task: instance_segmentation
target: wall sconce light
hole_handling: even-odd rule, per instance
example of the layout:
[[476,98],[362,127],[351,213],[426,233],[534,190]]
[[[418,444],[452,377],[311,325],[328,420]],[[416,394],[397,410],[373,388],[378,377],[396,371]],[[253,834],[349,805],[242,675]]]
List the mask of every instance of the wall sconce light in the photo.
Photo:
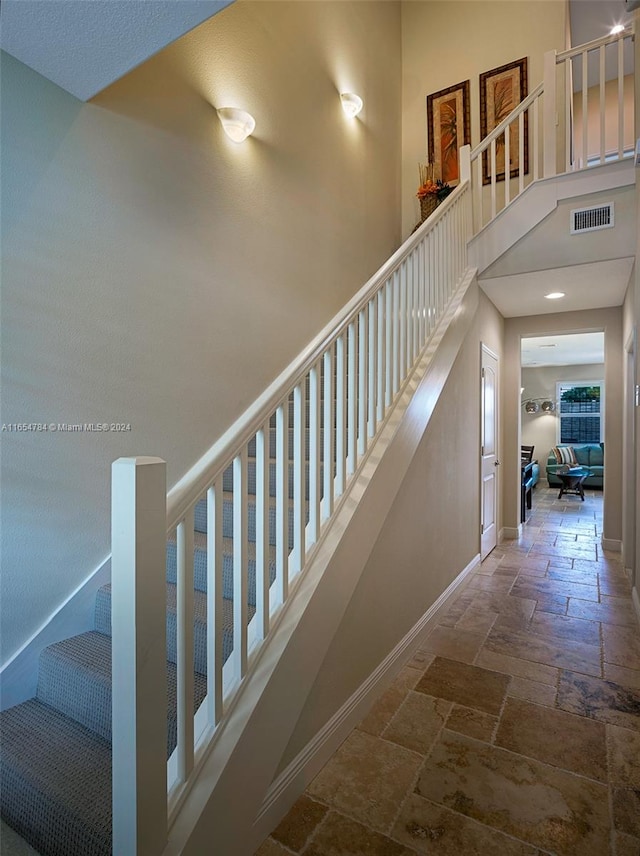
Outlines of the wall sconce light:
[[525,403],[525,411],[528,413],[535,413],[539,411],[539,406],[537,402],[532,400],[530,400]]
[[248,136],[252,134],[255,128],[255,119],[247,112],[238,108],[224,107],[217,110],[218,117],[219,117],[225,132],[230,139],[237,143],[243,142]]
[[555,403],[550,400],[544,400],[541,405],[541,410],[545,412],[551,412],[555,411]]
[[348,118],[353,118],[359,114],[363,107],[363,101],[359,96],[353,93],[341,93],[340,96],[343,110]]

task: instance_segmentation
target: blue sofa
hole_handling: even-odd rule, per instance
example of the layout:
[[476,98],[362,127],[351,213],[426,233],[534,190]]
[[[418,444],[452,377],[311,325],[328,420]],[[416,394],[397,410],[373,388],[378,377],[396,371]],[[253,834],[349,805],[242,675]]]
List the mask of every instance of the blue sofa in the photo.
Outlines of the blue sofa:
[[[590,470],[591,474],[585,479],[584,486],[602,488],[604,481],[604,444],[589,443],[587,444],[558,444],[558,448],[565,446],[573,446],[574,454],[578,465]],[[552,449],[548,457],[546,466],[548,483],[550,487],[561,487],[561,482],[556,473],[557,469],[562,469],[566,466],[557,462]]]

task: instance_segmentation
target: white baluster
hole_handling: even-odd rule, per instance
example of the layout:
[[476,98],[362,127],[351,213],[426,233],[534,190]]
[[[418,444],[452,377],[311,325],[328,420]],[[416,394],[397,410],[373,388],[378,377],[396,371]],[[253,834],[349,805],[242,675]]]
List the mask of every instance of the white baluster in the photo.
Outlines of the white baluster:
[[[320,384],[321,376],[319,360],[311,370],[309,384],[310,391],[309,412],[309,518],[308,539],[306,545],[307,549],[317,542],[320,533],[321,511],[320,505],[321,483],[321,434],[320,430],[321,418],[321,405]],[[331,463],[327,462],[324,467],[329,468]]]
[[401,342],[400,331],[401,325],[400,310],[401,270],[401,266],[394,272],[393,281],[393,342],[392,358],[393,362],[393,384],[392,388],[394,399],[399,389],[400,381],[400,358]]
[[418,351],[421,352],[425,342],[426,337],[425,332],[426,327],[425,308],[425,247],[425,241],[423,237],[418,247],[418,283],[419,287],[418,308],[419,325],[418,330]]
[[375,434],[377,429],[376,420],[376,402],[377,380],[380,370],[380,365],[376,361],[378,341],[378,332],[377,328],[378,316],[378,299],[382,293],[380,289],[377,294],[368,303],[368,361],[367,366],[368,388],[367,400],[368,404],[367,429],[367,437],[372,438]]
[[496,202],[496,184],[497,180],[496,171],[496,141],[494,138],[490,145],[490,162],[491,184],[491,221],[495,219],[497,211]]
[[540,99],[537,97],[533,104],[533,180],[537,182],[539,175],[539,153],[540,149],[539,144],[539,105]]
[[605,93],[606,78],[605,71],[605,45],[601,45],[599,51],[599,83],[600,105],[600,164],[605,163],[605,152],[606,148],[605,133],[605,118],[606,114]]
[[[220,722],[223,712],[223,686],[222,681],[223,659],[223,501],[220,483],[216,482],[207,492],[207,705],[209,726],[214,727]],[[266,628],[262,628],[265,636]]]
[[484,153],[480,154],[476,160],[476,169],[477,175],[476,188],[477,196],[478,218],[478,223],[475,232],[479,232],[484,227],[483,188],[483,163],[487,156],[486,150]]
[[504,137],[505,141],[504,146],[505,168],[504,192],[505,196],[505,207],[510,203],[510,174],[511,142],[510,125],[505,130]]
[[618,41],[617,50],[618,69],[617,73],[618,77],[618,158],[622,160],[624,153],[624,39],[620,38]]
[[368,357],[369,351],[367,339],[368,332],[367,315],[367,305],[358,314],[358,423],[358,444],[357,451],[360,456],[364,455],[367,449],[367,419],[368,411],[367,404],[368,382]]
[[378,293],[376,302],[377,308],[377,361],[376,365],[377,379],[377,402],[376,423],[382,422],[385,414],[387,390],[388,352],[385,347],[386,343],[387,315],[385,309],[388,292],[388,280]]
[[435,314],[437,310],[437,263],[436,256],[437,250],[435,233],[433,230],[427,235],[429,255],[429,290],[428,294],[429,304],[429,333],[431,336],[435,323]]
[[289,521],[288,482],[289,452],[288,445],[288,399],[276,409],[276,577],[274,591],[274,608],[284,603],[288,596]]
[[573,88],[572,61],[570,58],[565,60],[562,64],[564,68],[565,92],[565,169],[568,173],[571,169],[572,163],[573,110]]
[[411,355],[411,362],[414,363],[420,351],[420,255],[420,243],[412,252],[413,265],[413,286],[412,291],[413,295],[413,299],[411,303],[413,316],[413,347]]
[[520,113],[518,120],[519,124],[519,188],[518,193],[521,194],[524,190],[525,146],[525,111]]
[[193,769],[194,755],[194,709],[193,705],[194,691],[194,573],[193,569],[194,553],[194,516],[192,507],[183,520],[178,523],[176,534],[177,540],[177,737],[178,781],[185,782]]
[[408,331],[407,314],[408,261],[405,259],[400,266],[399,271],[400,278],[399,307],[398,324],[399,322],[399,353],[398,382],[395,388],[396,393],[402,384],[406,375],[407,329]]
[[588,167],[588,55],[587,51],[583,51],[582,54],[582,164],[582,168]]
[[248,616],[248,556],[247,552],[248,532],[247,451],[245,447],[233,462],[233,619],[234,623],[233,630],[234,646],[233,650],[234,674],[239,681],[246,675],[248,658],[248,642],[247,638]]
[[269,435],[269,421],[257,433],[255,438],[256,446],[256,493],[255,497],[256,547],[256,632],[258,640],[264,639],[268,633],[270,620],[270,606],[269,597],[270,577],[269,566],[270,562],[269,521],[270,492],[269,487],[270,474],[268,441]]
[[350,323],[348,329],[348,359],[347,374],[348,378],[347,391],[347,476],[351,476],[355,472],[357,452],[357,427],[358,423],[357,416],[358,410],[357,393],[358,389],[357,378],[357,357],[358,349],[356,323]]
[[393,350],[393,298],[394,284],[396,275],[395,271],[385,285],[385,391],[385,411],[390,405],[393,399],[393,367],[394,363]]
[[347,440],[346,436],[347,428],[347,388],[346,365],[346,346],[344,333],[336,341],[336,469],[335,496],[340,497],[344,492],[346,485],[346,458],[347,450],[346,446]]
[[290,578],[296,576],[301,570],[304,564],[305,544],[305,420],[304,381],[294,388],[293,397],[294,410],[293,416],[293,550],[290,560]]
[[335,392],[334,383],[333,345],[327,349],[323,356],[324,379],[323,424],[323,455],[324,459],[323,472],[323,489],[322,517],[325,521],[333,514],[334,498],[334,439],[335,435],[334,422]]
[[557,118],[556,113],[557,109],[556,102],[556,51],[552,50],[545,53],[544,58],[544,105],[543,124],[544,144],[543,149],[544,171],[544,177],[550,177],[556,175],[556,130]]

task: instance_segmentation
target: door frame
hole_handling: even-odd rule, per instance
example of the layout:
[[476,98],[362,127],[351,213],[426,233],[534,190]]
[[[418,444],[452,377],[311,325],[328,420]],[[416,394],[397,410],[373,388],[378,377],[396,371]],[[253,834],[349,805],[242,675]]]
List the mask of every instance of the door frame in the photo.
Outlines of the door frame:
[[484,360],[485,353],[496,361],[495,408],[495,457],[497,462],[494,495],[494,515],[496,535],[496,544],[491,549],[495,549],[500,540],[501,532],[499,527],[500,519],[500,506],[501,486],[502,482],[499,469],[500,462],[499,457],[501,445],[501,422],[500,399],[501,370],[499,354],[485,343],[480,341],[480,369],[479,422],[480,430],[479,467],[479,509],[478,518],[479,522],[478,531],[479,554],[482,559],[491,554],[490,549],[484,556],[482,548],[483,524],[483,504],[484,500],[483,491],[483,456],[484,410],[483,380]]

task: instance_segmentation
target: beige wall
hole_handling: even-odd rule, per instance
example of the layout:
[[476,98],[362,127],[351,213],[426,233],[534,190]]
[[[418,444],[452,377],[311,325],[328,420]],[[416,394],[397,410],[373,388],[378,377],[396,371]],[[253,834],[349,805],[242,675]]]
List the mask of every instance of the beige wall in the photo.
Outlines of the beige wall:
[[[590,365],[555,366],[523,368],[521,375],[521,384],[524,388],[520,402],[526,402],[529,398],[537,399],[546,398],[556,402],[556,382],[575,381],[604,380],[605,368],[603,364],[592,364]],[[545,413],[540,410],[536,413],[528,414],[521,405],[521,443],[535,446],[534,457],[540,464],[540,479],[546,478],[546,463],[549,452],[558,440],[558,412]]]
[[521,416],[520,398],[521,378],[520,358],[522,337],[605,330],[605,434],[604,439],[607,457],[604,491],[604,538],[614,542],[621,542],[623,509],[622,494],[622,434],[623,418],[622,327],[622,309],[618,307],[505,319],[505,369],[503,377],[504,456],[503,513],[504,526],[513,534],[518,530],[520,490],[519,453]]
[[[111,461],[123,455],[156,454],[168,460],[169,483],[174,483],[398,246],[400,237],[400,6],[395,3],[237,3],[187,35],[85,105],[4,54],[2,58],[3,288],[3,422],[130,423],[131,430],[119,434],[3,433],[2,654],[5,661],[109,554],[109,474]],[[225,137],[213,107],[232,105],[250,110],[257,122],[255,136],[239,147]],[[338,96],[345,89],[359,93],[366,104],[359,120],[346,120]]]
[[480,140],[479,74],[523,57],[528,56],[529,92],[543,80],[543,54],[550,49],[562,50],[565,46],[567,5],[565,0],[542,0],[533,3],[465,0],[455,4],[448,2],[402,2],[402,34],[403,66],[402,89],[403,121],[402,197],[403,235],[408,234],[419,218],[419,207],[415,195],[418,185],[417,163],[427,161],[427,134],[426,95],[470,79],[471,143],[474,147]]
[[479,486],[480,460],[480,358],[482,341],[503,358],[503,320],[490,301],[480,291],[480,305],[473,326],[464,343],[399,495],[380,533],[371,556],[334,639],[281,762],[282,771],[400,641],[454,579],[479,552],[480,491]]

